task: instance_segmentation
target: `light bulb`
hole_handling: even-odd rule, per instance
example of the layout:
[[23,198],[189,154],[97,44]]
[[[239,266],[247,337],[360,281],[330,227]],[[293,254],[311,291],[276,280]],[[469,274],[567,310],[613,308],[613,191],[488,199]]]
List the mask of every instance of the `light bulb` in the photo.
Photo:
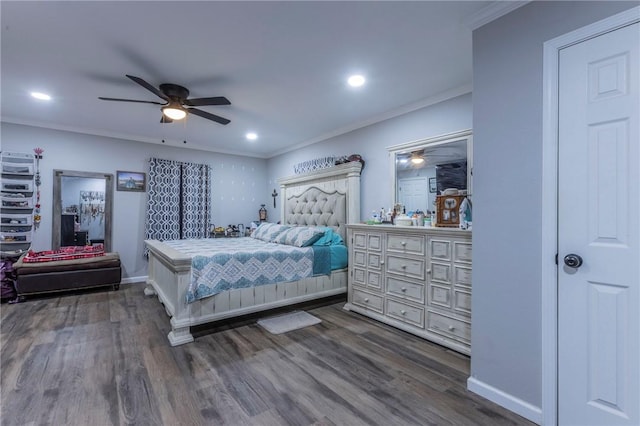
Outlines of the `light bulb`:
[[162,108],[162,110],[163,114],[173,120],[178,120],[182,119],[186,116],[186,112],[182,109],[171,106],[169,106]]

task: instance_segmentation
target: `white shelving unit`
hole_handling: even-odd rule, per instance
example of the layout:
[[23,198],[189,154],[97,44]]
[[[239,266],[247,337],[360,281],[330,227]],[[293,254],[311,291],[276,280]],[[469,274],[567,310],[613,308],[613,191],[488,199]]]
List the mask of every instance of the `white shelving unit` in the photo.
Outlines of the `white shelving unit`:
[[1,173],[0,192],[0,251],[14,253],[28,250],[31,246],[33,230],[33,215],[35,186],[34,182],[35,160],[34,154],[9,152],[0,152],[0,169]]

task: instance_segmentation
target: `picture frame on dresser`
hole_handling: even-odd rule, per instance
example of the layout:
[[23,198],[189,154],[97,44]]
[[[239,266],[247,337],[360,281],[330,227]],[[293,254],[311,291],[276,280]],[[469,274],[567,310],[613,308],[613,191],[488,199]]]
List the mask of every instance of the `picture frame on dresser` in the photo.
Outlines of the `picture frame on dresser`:
[[436,193],[437,191],[437,184],[436,177],[431,177],[433,178],[429,178],[429,192],[432,193]]

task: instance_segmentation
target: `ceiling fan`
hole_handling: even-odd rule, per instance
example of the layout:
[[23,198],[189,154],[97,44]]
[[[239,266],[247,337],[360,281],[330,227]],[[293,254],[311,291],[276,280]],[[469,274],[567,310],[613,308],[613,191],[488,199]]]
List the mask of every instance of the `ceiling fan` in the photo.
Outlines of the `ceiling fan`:
[[189,93],[188,89],[180,85],[167,83],[161,84],[156,88],[141,78],[130,75],[125,75],[130,79],[156,95],[165,101],[164,103],[153,101],[100,97],[101,100],[127,102],[144,103],[161,105],[162,114],[160,123],[169,123],[183,118],[189,113],[225,125],[231,122],[230,120],[196,108],[189,108],[195,106],[218,105],[231,105],[230,101],[224,96],[202,98],[188,99]]
[[423,164],[428,157],[433,157],[454,158],[459,156],[452,154],[438,154],[431,152],[427,152],[423,149],[418,150],[397,155],[398,160],[403,163],[409,162],[414,165],[419,165]]

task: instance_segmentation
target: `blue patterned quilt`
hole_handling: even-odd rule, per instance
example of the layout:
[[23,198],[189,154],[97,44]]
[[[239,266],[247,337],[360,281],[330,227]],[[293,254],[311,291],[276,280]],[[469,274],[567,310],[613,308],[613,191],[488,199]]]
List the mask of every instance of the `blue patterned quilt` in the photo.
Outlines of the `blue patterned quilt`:
[[243,288],[281,282],[288,282],[319,275],[328,275],[331,271],[331,257],[329,247],[324,246],[310,247],[298,247],[281,244],[270,243],[248,237],[243,238],[164,241],[164,243],[182,253],[192,256],[191,281],[186,297],[187,304],[234,288]]

